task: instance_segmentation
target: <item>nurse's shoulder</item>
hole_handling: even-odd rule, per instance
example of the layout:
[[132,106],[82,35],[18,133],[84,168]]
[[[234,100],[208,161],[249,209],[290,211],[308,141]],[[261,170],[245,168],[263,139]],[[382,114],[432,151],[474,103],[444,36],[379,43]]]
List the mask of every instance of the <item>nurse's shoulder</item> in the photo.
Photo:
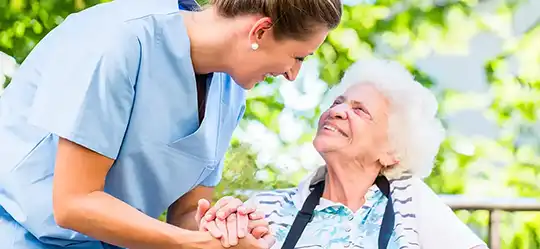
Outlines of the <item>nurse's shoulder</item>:
[[146,35],[142,32],[146,27],[155,25],[154,16],[158,17],[178,12],[178,6],[176,1],[156,1],[142,0],[138,1],[122,0],[116,0],[111,2],[99,4],[78,12],[68,15],[64,21],[56,28],[47,35],[44,40],[51,36],[56,37],[55,41],[63,38],[72,41],[76,39],[80,48],[86,45],[85,41],[97,48],[101,44],[95,44],[96,40],[100,41],[113,43],[115,39],[119,39],[122,37],[114,37],[129,34],[135,34],[141,36]]
[[[44,66],[37,63],[29,63],[42,72],[34,82],[39,82],[32,104],[29,123],[44,130],[76,143],[111,159],[116,159],[133,115],[147,110],[134,107],[135,92],[146,87],[152,87],[151,91],[138,95],[138,104],[144,106],[144,102],[157,102],[144,97],[152,93],[159,92],[153,82],[159,82],[160,89],[167,88],[168,93],[179,82],[189,83],[193,74],[189,52],[189,40],[175,1],[137,1],[117,0],[110,3],[98,5],[70,16],[56,29],[47,36],[34,52],[43,58],[34,62],[44,61],[43,57],[55,58],[55,62]],[[132,131],[138,122],[132,122]],[[185,64],[182,68],[178,64]]]

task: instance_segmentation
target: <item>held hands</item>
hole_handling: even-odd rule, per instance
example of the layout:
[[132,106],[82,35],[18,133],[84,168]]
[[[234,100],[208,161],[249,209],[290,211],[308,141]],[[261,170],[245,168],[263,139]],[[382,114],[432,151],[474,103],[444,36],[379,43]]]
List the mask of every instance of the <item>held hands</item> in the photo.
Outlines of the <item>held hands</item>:
[[268,223],[264,220],[264,216],[256,212],[254,207],[245,204],[239,199],[232,197],[224,197],[218,201],[214,207],[210,208],[210,204],[207,200],[201,199],[198,204],[197,214],[195,218],[199,226],[199,231],[208,231],[214,237],[220,240],[222,245],[227,248],[231,246],[238,248],[255,248],[268,249],[275,243],[275,239],[269,232]]

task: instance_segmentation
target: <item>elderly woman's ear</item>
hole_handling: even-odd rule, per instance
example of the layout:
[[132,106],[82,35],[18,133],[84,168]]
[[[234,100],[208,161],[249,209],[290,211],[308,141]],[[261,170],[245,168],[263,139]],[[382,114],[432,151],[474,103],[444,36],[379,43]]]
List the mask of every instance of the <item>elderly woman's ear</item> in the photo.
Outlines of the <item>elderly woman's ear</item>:
[[390,151],[390,152],[383,153],[383,154],[379,159],[379,163],[383,166],[383,170],[386,169],[390,168],[396,165],[400,162],[398,157],[394,151]]
[[388,136],[384,136],[383,141],[384,141],[382,145],[381,146],[381,150],[379,155],[378,156],[378,162],[382,167],[382,171],[384,171],[390,169],[394,166],[398,164],[400,160],[398,153],[393,147],[390,142]]

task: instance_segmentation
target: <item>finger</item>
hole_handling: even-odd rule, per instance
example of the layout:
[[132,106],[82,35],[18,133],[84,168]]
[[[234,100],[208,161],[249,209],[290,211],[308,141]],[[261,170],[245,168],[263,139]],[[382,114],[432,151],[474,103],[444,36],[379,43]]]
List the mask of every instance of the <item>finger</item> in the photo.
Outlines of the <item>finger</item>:
[[254,237],[250,234],[247,234],[245,240],[249,246],[249,248],[265,249],[269,249],[268,244],[266,241],[261,238],[262,239],[258,239]]
[[209,231],[207,227],[209,222],[205,220],[200,220],[202,221],[198,224],[199,228],[199,232],[200,231],[204,232]]
[[205,219],[208,221],[211,221],[215,219],[216,218],[216,214],[218,210],[227,204],[229,200],[233,198],[234,197],[226,196],[217,201],[215,205],[209,209],[208,210],[205,215]]
[[202,229],[203,229],[209,232],[212,236],[213,237],[218,239],[223,237],[223,233],[218,228],[215,221],[209,221],[211,222],[206,222],[202,223],[204,224]]
[[237,212],[240,214],[247,215],[256,212],[257,210],[255,206],[251,204],[245,203],[243,205],[237,208]]
[[209,209],[207,211],[205,214],[205,219],[209,221],[212,220],[214,220],[216,217],[216,212],[221,208],[227,204],[229,200],[233,198],[234,197],[226,196],[217,201],[215,205]]
[[255,227],[251,232],[252,236],[258,239],[264,237],[264,235],[268,234],[269,233],[269,229],[266,227]]
[[226,221],[218,219],[215,220],[215,221],[217,228],[221,231],[222,235],[221,240],[222,245],[227,248],[230,247],[228,236],[228,232],[227,228]]
[[237,228],[238,238],[244,238],[246,235],[248,229],[248,225],[249,221],[248,215],[237,213]]
[[262,219],[266,216],[263,215],[265,214],[259,211],[255,211],[257,212],[251,213],[249,215],[250,220],[255,220]]
[[260,219],[258,220],[250,220],[248,223],[248,227],[249,231],[250,231],[257,227],[268,227],[269,225],[268,221],[264,219]]
[[271,248],[274,245],[276,241],[275,237],[270,234],[266,234],[263,238],[259,239],[260,243],[267,248]]
[[232,198],[234,199],[228,200],[228,203],[224,206],[218,209],[216,215],[217,219],[225,220],[229,215],[236,212],[238,207],[240,207],[243,203],[242,201],[236,198]]
[[227,227],[228,241],[230,245],[230,246],[234,246],[238,244],[237,225],[237,215],[238,214],[234,213],[227,217],[226,225]]
[[201,223],[201,220],[210,207],[210,203],[208,200],[204,199],[200,199],[198,202],[198,205],[196,214],[195,219],[198,225]]

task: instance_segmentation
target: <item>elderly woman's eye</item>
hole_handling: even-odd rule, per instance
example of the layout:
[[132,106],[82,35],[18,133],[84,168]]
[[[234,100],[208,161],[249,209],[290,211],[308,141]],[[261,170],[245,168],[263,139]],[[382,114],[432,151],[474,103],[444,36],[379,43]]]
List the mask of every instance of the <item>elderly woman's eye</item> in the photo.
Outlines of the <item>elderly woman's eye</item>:
[[359,107],[354,108],[355,111],[360,112],[366,113],[366,112],[363,108]]
[[369,112],[364,108],[362,107],[355,107],[354,110],[356,113],[364,115],[370,116]]

